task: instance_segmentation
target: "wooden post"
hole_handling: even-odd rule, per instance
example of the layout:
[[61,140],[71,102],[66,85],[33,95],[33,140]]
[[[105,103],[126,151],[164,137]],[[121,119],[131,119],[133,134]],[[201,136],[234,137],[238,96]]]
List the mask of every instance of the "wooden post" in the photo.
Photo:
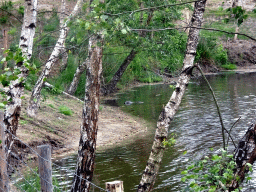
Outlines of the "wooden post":
[[6,161],[7,163],[6,157],[4,145],[5,141],[4,143],[4,126],[3,119],[4,113],[2,112],[0,112],[0,134],[1,134],[0,138],[1,142],[0,153],[0,191],[3,192],[9,192],[8,181],[7,165]]
[[106,187],[106,191],[107,190],[111,192],[124,192],[123,181],[114,181],[112,182],[107,182],[105,183]]
[[51,158],[51,149],[49,145],[40,145],[42,146],[38,146],[37,149],[39,155],[38,159],[39,167],[39,172],[41,183],[41,191],[44,192],[53,192],[52,179],[52,175]]

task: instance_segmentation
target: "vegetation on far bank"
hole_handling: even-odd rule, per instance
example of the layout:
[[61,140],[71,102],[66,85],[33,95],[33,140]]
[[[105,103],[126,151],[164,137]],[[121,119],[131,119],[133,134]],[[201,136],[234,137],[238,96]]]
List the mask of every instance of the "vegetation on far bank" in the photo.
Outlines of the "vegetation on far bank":
[[[139,52],[129,66],[116,87],[121,88],[134,81],[146,83],[158,82],[162,81],[164,76],[172,77],[178,74],[181,69],[184,56],[187,36],[186,32],[172,30],[164,33],[151,33],[146,39],[134,40],[135,36],[127,36],[125,42],[120,42],[120,38],[126,36],[125,30],[115,38],[107,38],[104,45],[103,70],[103,84],[107,84],[111,79],[131,50],[135,47]],[[52,48],[56,41],[59,27],[59,17],[56,10],[52,10],[51,14],[41,13],[39,17],[40,24],[37,27],[37,31],[36,35],[32,61],[36,66],[38,70],[36,74],[30,74],[26,83],[26,89],[31,90],[35,83],[40,72],[51,52]],[[78,23],[74,22],[70,26],[71,30],[67,39],[66,45],[68,54],[68,60],[67,67],[61,73],[57,68],[51,73],[51,78],[46,81],[55,86],[55,90],[51,88],[50,91],[57,93],[60,90],[65,91],[70,84],[77,67],[83,60],[86,53],[85,44],[88,42],[82,38],[84,31],[78,30]],[[222,42],[231,39],[235,36],[216,31],[210,31],[202,30],[200,33],[200,39],[196,57],[196,61],[204,65],[216,66],[217,68],[230,69],[236,69],[235,65],[229,61],[227,50],[223,47]],[[206,13],[206,21],[210,20],[204,24],[204,28],[215,28],[231,32],[235,32],[235,23],[225,23],[223,19],[217,19],[215,18],[225,17],[228,13],[220,7],[213,9],[209,9]],[[20,24],[16,22],[16,25],[9,28],[9,34],[11,39],[10,46],[10,50],[15,51],[19,38],[18,28]],[[183,18],[181,12],[178,8],[173,16],[175,16],[175,19],[171,18],[167,21],[163,21],[163,26],[175,26],[175,21]],[[78,87],[75,93],[78,98],[83,98],[85,86],[85,73],[80,80]],[[4,5],[6,10],[13,9],[14,5],[11,3]],[[135,17],[136,22],[135,25],[139,25],[141,17],[138,13]],[[155,21],[163,19],[162,15],[155,14]],[[13,69],[14,63],[10,60],[7,65]],[[17,9],[22,19],[22,6]],[[254,11],[247,14],[251,17],[255,16],[256,12]],[[7,25],[7,20],[2,17],[1,23]],[[43,93],[43,97],[49,91],[46,87]],[[143,18],[147,18],[149,13],[145,12]],[[61,62],[61,57],[57,64],[58,67]],[[237,38],[246,39],[242,35]],[[213,13],[215,19],[211,20]]]

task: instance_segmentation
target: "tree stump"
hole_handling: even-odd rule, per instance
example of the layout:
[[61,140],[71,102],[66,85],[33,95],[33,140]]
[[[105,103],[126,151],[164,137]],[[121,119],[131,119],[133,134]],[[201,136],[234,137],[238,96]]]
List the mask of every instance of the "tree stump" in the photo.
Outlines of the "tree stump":
[[111,182],[107,182],[105,183],[106,187],[106,191],[107,190],[111,192],[124,192],[123,181],[113,181]]

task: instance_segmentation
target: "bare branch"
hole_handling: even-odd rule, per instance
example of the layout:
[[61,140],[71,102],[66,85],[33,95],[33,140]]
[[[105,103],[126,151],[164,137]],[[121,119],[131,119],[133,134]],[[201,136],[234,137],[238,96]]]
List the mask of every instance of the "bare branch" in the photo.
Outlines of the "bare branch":
[[[234,32],[230,32],[223,30],[211,28],[195,27],[188,27],[190,28],[203,29],[201,30],[216,31],[223,32],[229,34],[234,34],[232,35],[236,34],[244,36],[254,41],[256,41],[256,39],[246,34],[242,33]],[[154,31],[152,32],[157,32],[169,30],[178,30],[186,28],[189,28],[187,27],[176,27],[178,28],[172,27],[167,27],[169,28],[155,29],[129,29],[132,31],[141,31],[150,32]]]

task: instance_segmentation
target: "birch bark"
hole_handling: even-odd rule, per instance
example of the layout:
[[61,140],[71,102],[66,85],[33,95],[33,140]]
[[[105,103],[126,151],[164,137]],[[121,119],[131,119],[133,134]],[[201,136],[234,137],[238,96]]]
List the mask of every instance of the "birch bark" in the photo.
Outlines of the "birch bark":
[[[64,71],[66,68],[67,67],[68,55],[67,51],[65,51],[66,49],[65,44],[63,44],[63,49],[61,51],[62,54],[63,52],[61,62],[60,72]],[[62,26],[64,22],[65,18],[66,6],[66,0],[62,0],[61,8],[60,21],[60,26]]]
[[45,79],[47,78],[50,72],[53,65],[55,64],[59,57],[64,47],[64,45],[69,29],[67,26],[70,20],[78,14],[80,9],[81,9],[83,2],[83,0],[78,0],[76,5],[74,9],[65,22],[62,24],[59,38],[54,48],[52,53],[45,66],[33,89],[32,93],[27,110],[27,112],[28,116],[32,117],[36,116],[36,115],[39,105],[41,95],[41,91],[43,87]]
[[[175,91],[173,93],[169,101],[163,109],[159,117],[155,134],[155,136],[151,151],[146,167],[144,171],[137,191],[142,192],[147,191],[147,192],[152,190],[159,170],[165,148],[162,142],[167,139],[169,126],[173,118],[177,111],[182,99],[183,95],[188,84],[190,79],[194,64],[193,64],[196,53],[197,46],[198,42],[199,33],[199,29],[191,28],[189,32],[189,36],[188,36],[186,53],[184,59],[182,72],[178,80]],[[203,19],[203,15],[205,8],[206,0],[202,0],[195,3],[194,11],[191,20],[191,27],[201,27]]]
[[[15,68],[19,68],[21,72],[18,76],[18,80],[11,81],[10,85],[7,91],[7,99],[9,102],[7,103],[4,115],[4,122],[6,126],[6,129],[14,135],[16,135],[16,131],[18,128],[18,123],[20,115],[21,107],[22,102],[21,97],[23,95],[24,89],[23,83],[26,78],[28,74],[28,69],[21,63],[17,63]],[[30,59],[32,55],[33,42],[33,38],[35,33],[36,22],[37,8],[37,0],[26,0],[25,3],[24,19],[21,33],[19,46],[21,49],[24,57]],[[13,136],[7,132],[5,142],[7,148],[9,151],[13,142]]]
[[86,66],[88,62],[88,58],[86,58],[86,61],[79,65],[78,68],[77,68],[72,81],[66,92],[69,94],[74,95],[74,94],[76,91],[81,75],[82,75],[86,68]]
[[77,164],[71,192],[75,192],[77,191],[82,192],[89,191],[90,187],[90,182],[87,181],[92,181],[94,166],[96,146],[96,142],[98,126],[99,96],[100,98],[100,84],[102,69],[102,46],[98,46],[102,43],[102,39],[101,35],[94,36],[89,39],[88,52],[88,62],[86,62],[86,80],[85,101],[82,115],[83,121],[81,127],[81,133],[78,152]]

